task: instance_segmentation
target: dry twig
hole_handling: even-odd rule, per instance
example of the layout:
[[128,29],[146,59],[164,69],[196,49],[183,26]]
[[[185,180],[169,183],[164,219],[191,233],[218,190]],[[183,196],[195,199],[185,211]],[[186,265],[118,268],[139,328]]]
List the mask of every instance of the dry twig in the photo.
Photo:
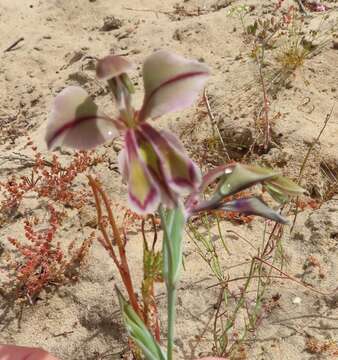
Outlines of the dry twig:
[[[301,167],[297,183],[300,184],[303,176],[304,170],[310,155],[315,146],[319,142],[320,138],[326,127],[332,115],[334,109],[334,105],[333,105],[330,111],[327,115],[323,125],[316,139],[313,141],[306,154]],[[294,219],[292,225],[290,229],[290,234],[291,234],[294,228],[297,219],[298,213],[298,198],[297,196],[296,201],[297,206],[295,210],[295,214]]]
[[13,43],[4,50],[4,52],[8,52],[13,50],[17,44],[18,44],[25,39],[23,38],[25,37],[21,37]]
[[213,131],[215,131],[216,129],[217,134],[222,145],[226,156],[228,161],[230,161],[231,160],[226,148],[224,141],[221,134],[214,116],[211,109],[206,89],[205,89],[203,94],[203,98],[206,105],[209,118],[210,119]]

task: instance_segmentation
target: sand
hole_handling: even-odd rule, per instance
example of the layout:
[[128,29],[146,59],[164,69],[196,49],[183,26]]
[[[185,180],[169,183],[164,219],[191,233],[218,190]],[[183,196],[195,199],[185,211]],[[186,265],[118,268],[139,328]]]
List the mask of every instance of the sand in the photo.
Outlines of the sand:
[[[50,157],[43,140],[47,117],[53,97],[67,85],[81,85],[96,98],[97,103],[111,109],[110,96],[95,79],[91,59],[112,53],[126,56],[137,65],[131,76],[136,86],[136,104],[140,105],[142,98],[141,64],[146,56],[159,49],[165,49],[206,62],[213,73],[206,87],[211,108],[231,157],[239,161],[244,154],[237,143],[250,147],[255,135],[255,111],[260,108],[262,94],[257,67],[250,55],[250,47],[243,37],[240,18],[228,14],[233,7],[243,4],[254,6],[244,20],[248,23],[274,12],[275,0],[244,1],[206,0],[167,1],[153,0],[71,0],[1,0],[0,5],[0,179],[4,180],[10,174],[27,175],[31,172],[10,157],[17,156],[32,156],[32,150],[27,144],[28,135],[45,157]],[[328,359],[338,356],[332,349],[318,354],[309,345],[309,338],[338,345],[338,303],[337,286],[338,266],[337,245],[338,210],[337,193],[323,203],[323,197],[338,175],[338,126],[336,105],[322,135],[309,156],[302,183],[313,199],[322,205],[319,209],[307,208],[299,214],[293,232],[285,228],[282,240],[285,260],[283,270],[296,279],[326,294],[321,294],[290,280],[273,280],[265,295],[264,304],[278,298],[278,302],[265,311],[255,331],[247,336],[242,354],[232,359]],[[114,287],[121,282],[111,260],[99,242],[94,241],[78,282],[59,287],[55,292],[42,292],[36,304],[22,307],[1,300],[0,342],[44,348],[64,360],[118,359],[129,354]],[[332,9],[324,13],[309,12],[303,30],[315,29],[320,25],[327,41],[321,50],[297,69],[269,100],[275,146],[266,154],[257,154],[249,159],[276,168],[296,180],[307,151],[322,128],[327,115],[338,100],[337,33],[331,30],[338,13],[335,1],[325,2]],[[178,291],[176,359],[193,359],[199,356],[213,355],[212,317],[218,294],[217,287],[207,288],[216,282],[208,266],[201,258],[193,242],[185,236],[185,265]],[[202,158],[205,142],[212,134],[210,122],[203,103],[184,111],[157,119],[157,126],[172,130],[186,144],[189,154],[201,164],[204,170],[228,159],[209,149]],[[223,271],[233,277],[246,275],[247,267],[227,269],[255,255],[262,240],[264,220],[256,219],[249,223],[221,222],[230,255],[219,249]],[[79,242],[92,231],[95,224],[95,211],[91,200],[81,211],[66,209],[68,215],[56,237],[66,246],[74,238]],[[0,225],[0,242],[7,252],[14,251],[6,240],[9,235],[22,239],[23,214],[30,208],[42,217],[45,211],[35,193],[24,198],[19,217],[13,217]],[[109,196],[116,202],[126,206],[126,188],[119,175],[103,164],[91,168],[90,173],[98,174]],[[134,231],[129,233],[127,249],[135,284],[142,278],[142,240],[136,223]],[[117,165],[117,152],[122,146],[120,140],[97,151],[108,155],[112,168]],[[166,325],[164,287],[160,285],[157,289],[164,340]],[[275,66],[274,58],[284,44],[278,44],[278,48],[268,53],[266,73]],[[72,151],[65,150],[58,154],[66,164],[72,157]],[[316,258],[321,267],[307,266],[310,255]],[[233,282],[230,290],[237,294],[243,282]],[[76,186],[83,187],[87,180],[81,175]],[[3,51],[20,38],[25,38],[9,51]],[[248,239],[253,248],[241,240],[238,234]],[[233,309],[233,299],[229,300],[229,314]],[[217,240],[217,230],[213,226],[211,230]]]

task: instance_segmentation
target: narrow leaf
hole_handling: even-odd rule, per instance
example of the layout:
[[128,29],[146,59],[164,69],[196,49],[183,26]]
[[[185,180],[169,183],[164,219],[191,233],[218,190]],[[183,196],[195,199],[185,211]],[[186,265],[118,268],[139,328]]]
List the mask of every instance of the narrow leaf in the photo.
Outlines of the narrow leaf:
[[155,118],[169,112],[177,111],[185,108],[189,106],[194,102],[209,76],[209,70],[206,65],[194,60],[188,60],[180,56],[164,51],[158,51],[147,58],[143,67],[143,74],[145,93],[144,102],[139,116],[141,121],[149,117]]
[[263,217],[280,223],[287,224],[289,221],[277,212],[266,205],[263,201],[258,198],[252,197],[254,198],[244,198],[224,203],[220,206],[219,206],[218,210],[233,211],[241,213],[245,215],[255,215]]
[[147,360],[167,360],[164,352],[156,341],[151,334],[143,322],[137,314],[124,298],[121,292],[116,288],[124,322],[126,326],[128,333],[130,337],[138,346],[141,349]]
[[47,124],[47,129],[45,138],[48,148],[52,149],[62,145],[77,149],[89,149],[97,146],[115,138],[119,134],[114,121],[100,112],[97,106],[88,95],[86,91],[79,87],[74,86],[70,86],[59,93],[54,100],[53,106]]

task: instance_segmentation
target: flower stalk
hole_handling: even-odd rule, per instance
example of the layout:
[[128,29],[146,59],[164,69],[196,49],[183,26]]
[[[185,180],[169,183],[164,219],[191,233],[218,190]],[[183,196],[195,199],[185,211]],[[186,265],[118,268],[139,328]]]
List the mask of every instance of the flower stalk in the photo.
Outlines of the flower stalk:
[[[123,317],[130,339],[139,347],[147,360],[172,360],[174,351],[177,283],[180,277],[183,249],[183,233],[187,220],[191,217],[216,210],[235,211],[248,215],[260,216],[284,224],[288,222],[278,209],[272,209],[259,197],[232,199],[238,192],[260,184],[278,203],[284,203],[290,197],[303,193],[303,189],[296,184],[272,170],[250,165],[231,164],[217,167],[202,177],[198,168],[188,156],[179,140],[166,131],[155,129],[148,120],[188,107],[195,101],[209,76],[209,70],[205,64],[164,51],[158,51],[147,58],[143,66],[143,75],[145,95],[141,109],[135,110],[132,104],[133,85],[127,74],[133,67],[128,61],[118,56],[108,56],[98,61],[96,72],[98,78],[107,82],[120,114],[114,118],[105,115],[83,89],[75,86],[64,89],[56,98],[47,124],[46,143],[50,149],[66,146],[76,149],[89,149],[114,140],[119,134],[123,136],[125,145],[118,158],[119,166],[123,179],[127,183],[129,204],[132,210],[141,215],[159,213],[163,232],[162,255],[152,251],[143,251],[144,261],[144,277],[142,285],[143,308],[139,303],[135,293],[125,250],[126,241],[121,236],[107,197],[98,182],[92,176],[88,177],[94,196],[100,230],[103,237],[101,243],[106,248],[119,272],[128,295],[130,304],[125,300],[121,292],[117,290]],[[166,354],[160,346],[158,321],[150,321],[146,312],[154,298],[153,287],[155,280],[163,277],[167,291],[168,337]],[[113,233],[113,241],[109,237],[104,220],[101,201],[106,209],[109,224]],[[216,181],[217,185],[212,195],[205,199],[205,190]],[[159,264],[163,267],[160,275]]]
[[186,220],[184,210],[180,204],[176,209],[165,211],[161,206],[159,209],[163,231],[163,249],[164,265],[163,270],[167,291],[167,303],[168,325],[167,356],[167,360],[172,360],[173,354],[175,332],[176,306],[176,287],[179,280],[182,261],[183,247],[183,232]]

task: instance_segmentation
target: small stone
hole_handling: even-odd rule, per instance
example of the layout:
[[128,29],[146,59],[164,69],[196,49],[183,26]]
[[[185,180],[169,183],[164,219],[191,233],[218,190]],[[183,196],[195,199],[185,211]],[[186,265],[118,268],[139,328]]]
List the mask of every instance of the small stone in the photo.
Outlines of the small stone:
[[74,81],[81,85],[83,85],[87,83],[90,79],[85,73],[79,71],[77,72],[72,73],[68,76],[68,80]]
[[15,77],[7,73],[5,75],[5,80],[11,82],[12,80],[13,82],[15,78],[13,78]]
[[84,55],[85,54],[81,51],[75,51],[66,55],[66,59],[68,62],[68,66],[73,64],[74,63],[79,61]]
[[31,85],[27,87],[26,91],[28,94],[32,94],[34,92],[35,88],[35,86]]
[[301,304],[302,300],[300,297],[295,297],[292,302],[294,303],[292,304],[297,304],[297,305]]
[[100,30],[106,32],[114,30],[119,29],[123,24],[122,20],[119,19],[114,16],[108,16],[104,18],[104,23]]
[[89,206],[85,206],[79,211],[80,220],[83,226],[87,226],[91,228],[96,229],[98,225],[96,212],[90,207]]

